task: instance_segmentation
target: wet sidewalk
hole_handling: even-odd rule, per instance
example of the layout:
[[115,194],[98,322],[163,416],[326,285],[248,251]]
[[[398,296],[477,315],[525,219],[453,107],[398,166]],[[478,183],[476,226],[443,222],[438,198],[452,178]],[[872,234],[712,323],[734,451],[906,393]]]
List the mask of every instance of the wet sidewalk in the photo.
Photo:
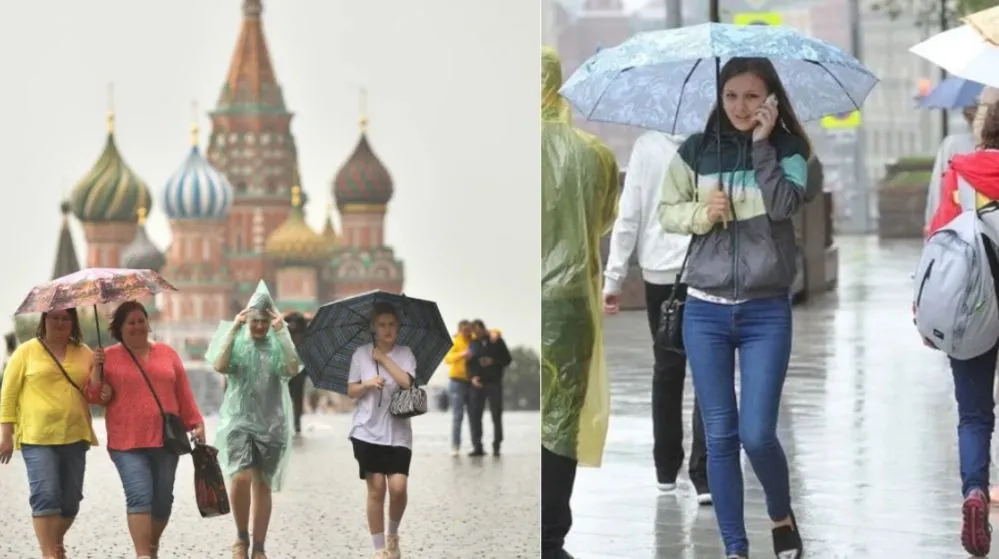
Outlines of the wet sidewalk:
[[[535,412],[509,412],[503,415],[506,434],[503,457],[450,457],[450,414],[434,412],[413,419],[414,445],[407,510],[399,532],[405,558],[462,559],[474,558],[534,559],[540,546],[540,508],[536,488],[540,486],[539,414]],[[303,436],[295,442],[284,490],[273,495],[274,508],[267,540],[268,555],[275,559],[338,559],[371,558],[373,551],[364,516],[365,492],[347,436],[351,418],[350,414],[303,416]],[[89,452],[81,513],[67,537],[68,557],[75,559],[134,559],[126,526],[124,497],[118,475],[104,447]],[[230,546],[237,536],[231,515],[206,519],[199,517],[193,495],[193,470],[190,458],[182,457],[177,473],[173,514],[161,545],[160,556],[164,559],[219,559],[231,557]],[[12,461],[0,467],[0,559],[32,559],[40,556],[31,526],[25,466],[18,452]],[[216,418],[207,419],[209,439],[214,439]],[[95,430],[104,441],[104,422],[95,420]],[[486,420],[485,441],[491,441],[491,424]]]
[[[796,308],[794,349],[781,412],[780,437],[789,458],[793,501],[806,546],[806,556],[819,559],[907,558],[946,559],[967,557],[960,546],[960,490],[956,443],[956,410],[945,356],[923,347],[911,322],[911,279],[921,246],[919,242],[882,242],[872,238],[841,238],[840,283],[838,291]],[[651,342],[644,312],[632,312],[609,318],[605,327],[611,373],[613,414],[603,468],[579,470],[574,499],[574,526],[566,547],[581,559],[623,558],[718,559],[724,556],[712,507],[699,507],[684,470],[677,494],[661,495],[655,487],[650,411]],[[762,490],[744,457],[747,525],[754,557],[773,557]],[[685,430],[689,440],[689,415],[693,392],[688,380]]]

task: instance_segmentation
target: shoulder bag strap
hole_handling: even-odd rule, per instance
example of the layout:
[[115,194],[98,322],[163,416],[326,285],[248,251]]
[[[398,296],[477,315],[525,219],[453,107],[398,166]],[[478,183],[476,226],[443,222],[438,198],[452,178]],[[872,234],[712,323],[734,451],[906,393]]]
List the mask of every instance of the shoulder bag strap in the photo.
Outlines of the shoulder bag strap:
[[150,390],[155,400],[162,416],[166,416],[165,412],[160,400],[149,378],[134,353],[123,344],[120,345],[129,354]]
[[76,384],[68,374],[64,368],[61,363],[56,357],[52,351],[42,339],[38,338],[39,341],[48,354],[52,357],[52,359],[68,382],[82,394],[83,390]]

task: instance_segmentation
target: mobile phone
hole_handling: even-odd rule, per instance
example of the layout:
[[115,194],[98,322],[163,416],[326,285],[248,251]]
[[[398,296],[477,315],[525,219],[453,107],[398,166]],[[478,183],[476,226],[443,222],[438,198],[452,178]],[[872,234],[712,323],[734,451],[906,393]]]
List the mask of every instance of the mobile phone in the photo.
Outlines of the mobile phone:
[[778,107],[778,102],[775,94],[771,92],[765,100],[766,104],[771,107],[776,108]]

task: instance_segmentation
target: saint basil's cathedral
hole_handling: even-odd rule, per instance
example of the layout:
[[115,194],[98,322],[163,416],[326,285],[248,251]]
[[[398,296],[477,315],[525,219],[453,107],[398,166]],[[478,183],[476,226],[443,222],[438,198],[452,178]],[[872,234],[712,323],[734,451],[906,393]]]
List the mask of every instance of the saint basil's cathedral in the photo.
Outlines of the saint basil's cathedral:
[[[390,174],[375,155],[365,134],[366,121],[362,118],[360,137],[353,153],[335,174],[331,190],[340,216],[341,232],[334,229],[330,204],[323,231],[317,233],[307,225],[303,206],[306,201],[300,186],[295,139],[291,131],[292,113],[286,108],[263,35],[261,0],[244,0],[241,32],[215,110],[210,112],[211,132],[206,149],[199,147],[197,126],[192,127],[192,147],[183,162],[159,193],[153,193],[124,160],[114,138],[114,114],[108,116],[108,133],[104,150],[91,170],[75,185],[68,203],[63,204],[64,221],[56,261],[55,276],[73,272],[78,265],[68,228],[69,213],[80,222],[86,239],[86,267],[148,268],[159,271],[179,290],[147,303],[155,337],[176,347],[186,359],[200,359],[219,321],[229,319],[243,307],[261,277],[270,285],[279,310],[315,311],[319,304],[374,289],[402,292],[404,267],[384,241],[384,221],[393,190]],[[171,230],[171,244],[162,252],[148,237],[144,225],[147,214],[160,208],[167,214]]]

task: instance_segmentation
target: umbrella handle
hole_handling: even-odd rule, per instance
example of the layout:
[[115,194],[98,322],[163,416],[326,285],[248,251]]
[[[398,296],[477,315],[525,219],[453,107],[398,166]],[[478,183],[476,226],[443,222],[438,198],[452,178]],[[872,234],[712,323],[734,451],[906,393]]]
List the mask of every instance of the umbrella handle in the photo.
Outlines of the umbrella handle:
[[[98,347],[102,349],[102,344],[100,332],[99,316],[98,312],[97,305],[93,305],[95,324],[95,330],[97,335]],[[103,381],[103,363],[99,369],[100,373],[100,380]]]

